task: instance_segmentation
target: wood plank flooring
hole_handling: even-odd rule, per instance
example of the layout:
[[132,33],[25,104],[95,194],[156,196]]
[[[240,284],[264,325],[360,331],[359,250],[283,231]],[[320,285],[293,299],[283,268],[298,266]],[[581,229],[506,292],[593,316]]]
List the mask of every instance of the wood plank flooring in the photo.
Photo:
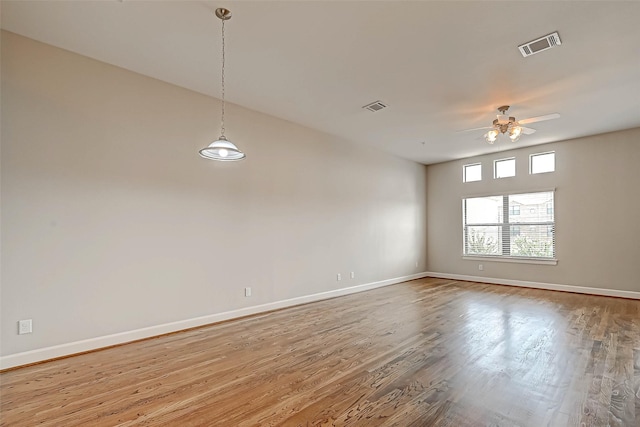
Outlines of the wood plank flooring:
[[428,278],[179,333],[3,373],[0,377],[0,426],[333,426],[640,426],[640,301]]

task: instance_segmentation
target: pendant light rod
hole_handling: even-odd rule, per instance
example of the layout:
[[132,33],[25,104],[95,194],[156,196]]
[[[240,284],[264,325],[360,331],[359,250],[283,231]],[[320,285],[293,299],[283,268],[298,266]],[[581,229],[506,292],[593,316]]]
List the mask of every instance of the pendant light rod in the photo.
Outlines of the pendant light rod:
[[221,120],[221,136],[224,137],[225,135],[225,127],[224,123],[225,113],[225,65],[226,61],[225,54],[225,21],[230,19],[232,17],[232,13],[228,9],[222,8],[218,8],[215,13],[218,18],[222,20],[222,28],[221,32],[222,38],[222,56],[221,79],[221,93],[222,97]]

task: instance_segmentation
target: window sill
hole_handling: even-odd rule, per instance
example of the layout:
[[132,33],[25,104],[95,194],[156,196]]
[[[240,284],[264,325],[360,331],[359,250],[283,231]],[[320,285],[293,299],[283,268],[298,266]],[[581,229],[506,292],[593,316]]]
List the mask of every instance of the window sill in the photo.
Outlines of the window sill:
[[463,260],[478,261],[493,261],[497,262],[518,263],[527,264],[550,265],[557,265],[558,261],[557,259],[546,259],[526,258],[516,257],[494,256],[467,256],[463,255]]

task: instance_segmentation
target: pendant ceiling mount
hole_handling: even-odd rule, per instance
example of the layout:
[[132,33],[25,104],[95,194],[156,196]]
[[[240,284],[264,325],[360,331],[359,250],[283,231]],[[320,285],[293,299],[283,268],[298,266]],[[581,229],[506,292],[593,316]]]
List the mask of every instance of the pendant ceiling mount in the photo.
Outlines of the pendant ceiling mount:
[[218,18],[222,20],[229,20],[232,16],[232,12],[227,9],[223,8],[220,8],[216,9],[215,13]]

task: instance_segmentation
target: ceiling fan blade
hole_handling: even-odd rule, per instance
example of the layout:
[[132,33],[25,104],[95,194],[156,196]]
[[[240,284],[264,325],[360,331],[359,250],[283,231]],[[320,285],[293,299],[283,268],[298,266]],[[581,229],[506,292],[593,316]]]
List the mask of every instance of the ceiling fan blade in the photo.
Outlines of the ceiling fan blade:
[[523,134],[528,135],[532,134],[536,132],[536,130],[532,128],[524,127],[521,126],[522,132]]
[[546,115],[529,118],[521,120],[517,120],[519,124],[529,124],[558,118],[560,117],[560,113],[551,113],[553,114],[548,114]]
[[473,131],[489,129],[493,129],[493,126],[485,126],[487,127],[483,127],[468,129],[457,131],[456,132],[456,133],[460,133]]

